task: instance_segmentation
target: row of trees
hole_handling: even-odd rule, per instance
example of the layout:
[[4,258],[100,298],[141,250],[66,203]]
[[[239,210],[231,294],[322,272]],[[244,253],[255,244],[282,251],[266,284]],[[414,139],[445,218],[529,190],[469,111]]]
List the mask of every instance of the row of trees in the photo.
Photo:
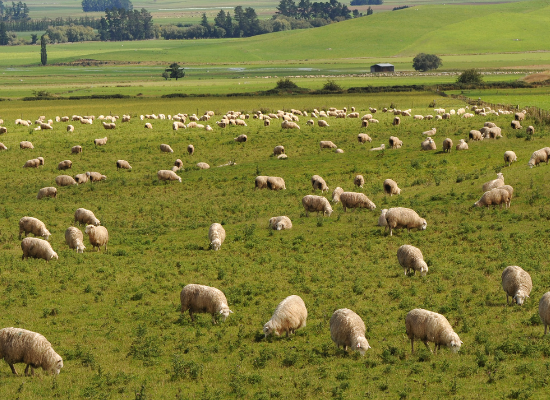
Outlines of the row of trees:
[[4,22],[8,31],[22,32],[29,31],[40,31],[48,29],[49,26],[54,26],[78,25],[91,27],[98,30],[100,26],[100,19],[92,18],[85,16],[86,17],[74,18],[69,17],[65,18],[59,17],[52,19],[48,18],[38,19],[14,20]]
[[294,18],[307,20],[317,18],[327,19],[333,21],[338,21],[352,18],[350,9],[345,5],[335,0],[331,0],[327,2],[315,2],[311,3],[310,0],[300,0],[297,6],[293,0],[281,0],[277,8],[276,14]]
[[130,0],[82,0],[81,4],[84,12],[98,12],[105,11],[109,9],[117,9],[122,8],[128,11],[133,11],[133,5]]
[[26,4],[20,1],[17,3],[13,2],[11,7],[4,5],[3,1],[0,0],[0,20],[5,21],[18,21],[30,19],[29,16],[29,9]]
[[74,25],[68,26],[50,27],[45,31],[50,43],[82,42],[85,41],[94,41],[99,39],[98,35],[93,28],[84,26]]
[[155,37],[151,14],[145,9],[129,11],[122,8],[117,9],[107,9],[105,16],[100,19],[100,27],[98,31],[100,40],[105,41],[143,40],[150,39]]

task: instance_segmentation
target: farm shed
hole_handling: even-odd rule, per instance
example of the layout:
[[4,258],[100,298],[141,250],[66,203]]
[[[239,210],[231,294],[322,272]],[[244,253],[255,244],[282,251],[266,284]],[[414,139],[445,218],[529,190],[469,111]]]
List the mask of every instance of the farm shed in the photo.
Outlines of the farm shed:
[[370,71],[371,73],[380,72],[394,72],[394,65],[387,63],[380,63],[378,64],[373,65],[370,67]]

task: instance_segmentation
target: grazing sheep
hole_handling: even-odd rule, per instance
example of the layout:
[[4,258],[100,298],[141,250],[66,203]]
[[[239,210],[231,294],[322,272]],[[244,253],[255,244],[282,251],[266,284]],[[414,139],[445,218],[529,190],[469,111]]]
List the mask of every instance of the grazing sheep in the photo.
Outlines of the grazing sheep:
[[47,229],[44,223],[36,218],[24,216],[19,221],[19,240],[21,240],[22,233],[24,233],[26,238],[28,233],[32,233],[35,237],[42,236],[45,240],[49,240],[51,233]]
[[431,130],[425,131],[424,130],[423,135],[430,136],[432,136],[436,134],[436,129],[434,126]]
[[[6,132],[8,131],[6,127],[4,127],[0,126],[0,134],[8,133]],[[2,119],[1,121],[0,119],[0,124],[3,123]]]
[[380,151],[385,149],[385,144],[381,144],[380,146],[375,148],[371,148],[370,151]]
[[262,189],[267,188],[267,182],[268,176],[257,176],[255,179],[255,189]]
[[183,162],[179,159],[176,159],[174,163],[174,168],[173,166],[172,171],[176,172],[176,171],[180,170],[183,166]]
[[116,161],[117,171],[120,169],[126,169],[131,170],[132,168],[128,161],[124,160],[118,160]]
[[0,150],[6,150],[8,149],[7,146],[6,146],[2,143],[0,143]]
[[75,154],[82,153],[82,146],[78,145],[71,147],[71,154]]
[[427,223],[425,219],[419,217],[419,216],[414,210],[407,208],[397,207],[388,209],[386,216],[386,220],[387,224],[385,230],[389,229],[390,235],[391,237],[393,229],[400,228],[407,228],[410,233],[410,229],[415,229],[425,230],[427,226]]
[[401,190],[397,185],[397,183],[391,179],[386,179],[383,184],[383,188],[385,193],[390,195],[391,196],[400,194]]
[[489,208],[490,205],[499,205],[501,209],[504,203],[506,208],[509,208],[511,200],[511,196],[509,191],[500,187],[498,187],[485,192],[482,196],[478,201],[474,203],[474,206],[479,207],[487,206]]
[[74,217],[74,221],[79,223],[79,225],[83,224],[88,225],[100,226],[100,220],[96,218],[93,212],[89,210],[82,208],[78,208],[75,212]]
[[344,150],[342,149],[335,149],[335,153],[340,154],[344,153]]
[[512,119],[511,124],[512,129],[521,129],[522,127],[519,121],[515,120],[513,120]]
[[227,300],[224,294],[218,288],[195,284],[187,284],[182,290],[180,294],[181,310],[182,314],[189,309],[190,320],[194,321],[193,313],[208,313],[212,315],[212,323],[216,325],[216,315],[221,315],[222,321],[225,322],[226,318],[233,312],[229,309]]
[[484,183],[482,187],[483,192],[486,192],[494,188],[496,188],[504,185],[504,178],[502,173],[498,173],[497,175],[497,179]]
[[517,161],[517,157],[514,151],[506,151],[504,154],[504,160],[505,166],[507,162],[509,167],[510,166],[512,162],[516,162]]
[[328,200],[321,196],[307,195],[302,198],[302,204],[306,212],[306,218],[310,212],[317,212],[317,215],[321,211],[325,216],[325,214],[330,217],[333,211]]
[[326,148],[331,148],[335,149],[338,147],[331,141],[320,141],[320,147],[321,149]]
[[392,124],[395,126],[401,125],[400,124],[400,118],[398,117],[394,117]]
[[484,138],[491,139],[495,139],[500,138],[502,137],[502,133],[501,128],[497,127],[494,127],[490,128],[482,128],[480,131],[484,130]]
[[431,137],[428,137],[426,140],[421,143],[421,150],[436,150],[436,145],[434,141]]
[[450,119],[451,114],[449,113],[445,113],[441,115],[442,119]]
[[185,124],[182,122],[178,121],[174,121],[172,125],[172,129],[175,130],[181,129],[185,129],[187,128]]
[[82,184],[87,182],[88,181],[88,177],[86,173],[81,173],[83,174],[78,174],[74,176],[74,180],[78,183],[76,184]]
[[280,160],[285,160],[289,157],[285,154],[281,154],[276,157]]
[[27,160],[23,167],[24,168],[37,168],[42,165],[44,165],[43,158],[41,157],[37,157],[39,158],[28,160]]
[[358,187],[363,188],[365,181],[364,177],[361,175],[359,174],[354,177],[354,185]]
[[338,348],[343,345],[345,351],[350,347],[351,349],[359,351],[362,357],[368,349],[371,348],[365,336],[366,327],[361,317],[351,310],[346,308],[336,310],[331,317],[330,322],[330,326],[331,338]]
[[93,248],[97,247],[97,251],[99,252],[101,246],[104,246],[104,250],[107,251],[107,245],[109,238],[108,232],[106,228],[102,226],[87,225],[85,229],[85,233],[87,234],[89,238],[90,244],[92,244]]
[[174,152],[170,145],[166,144],[161,144],[160,147],[161,152],[173,153]]
[[403,144],[403,143],[399,138],[394,136],[390,136],[389,141],[390,148],[395,149],[401,148]]
[[153,129],[152,124],[148,122],[149,123],[145,123],[144,128],[147,129]]
[[93,183],[93,182],[97,182],[102,181],[107,179],[107,177],[106,176],[99,173],[99,172],[92,171],[90,172],[86,172],[86,176],[87,175],[89,180]]
[[64,170],[72,168],[72,161],[68,160],[64,160],[59,163],[57,167],[58,170]]
[[54,187],[44,187],[39,190],[37,195],[36,197],[38,200],[43,198],[46,197],[56,198],[57,196],[57,189]]
[[52,259],[58,259],[58,255],[52,248],[49,242],[46,240],[30,237],[25,237],[21,243],[21,247],[23,252],[22,259],[23,260],[29,257],[34,258],[40,258],[44,259],[48,262]]
[[424,116],[422,115],[414,115],[413,119],[414,118],[416,120],[423,120],[424,118]]
[[516,112],[518,113],[515,113],[514,117],[516,121],[523,121],[525,118],[525,113],[521,112]]
[[361,121],[361,128],[367,128],[369,124],[368,120],[369,121],[370,120],[364,119],[362,120]]
[[107,145],[106,144],[108,139],[106,138],[108,137],[106,137],[99,139],[95,139],[94,141],[94,145],[99,146]]
[[285,153],[285,150],[283,146],[281,145],[277,145],[279,146],[274,147],[273,154],[275,156],[280,155]]
[[34,149],[34,148],[33,144],[29,141],[21,141],[20,144],[20,148],[23,149]]
[[77,253],[82,253],[85,249],[83,242],[83,234],[81,230],[75,227],[69,227],[65,232],[65,240],[70,249],[76,249]]
[[545,327],[544,334],[546,336],[548,324],[549,326],[550,324],[550,292],[546,292],[541,298],[539,302],[539,309],[538,307],[539,315]]
[[200,169],[208,169],[210,168],[209,164],[208,164],[204,162],[200,162],[195,165]]
[[300,126],[294,122],[284,120],[286,121],[282,121],[281,126],[284,129],[300,129]]
[[453,144],[453,143],[452,139],[448,138],[446,138],[443,142],[443,151],[446,152],[450,152],[452,148]]
[[454,353],[458,352],[463,343],[453,329],[449,322],[443,315],[423,309],[413,309],[407,315],[405,319],[406,331],[408,337],[411,341],[411,353],[414,353],[414,339],[420,339],[425,345],[428,350],[433,353],[427,343],[432,341],[435,345],[434,349],[436,353],[440,349],[441,345],[445,345]]
[[26,363],[25,374],[28,377],[30,368],[30,374],[33,375],[36,368],[41,368],[45,371],[53,375],[57,375],[63,367],[63,359],[53,349],[50,342],[41,334],[23,329],[11,327],[0,329],[0,359],[4,359],[10,367],[13,374],[18,375],[13,364],[20,363]]
[[544,148],[533,152],[533,153],[528,163],[531,169],[534,166],[538,166],[539,163],[544,162],[548,165],[548,154]]
[[243,134],[242,134],[237,137],[233,139],[236,141],[242,143],[242,142],[246,142],[247,140],[247,135]]
[[366,208],[370,210],[375,210],[376,206],[366,195],[362,193],[352,192],[343,192],[340,196],[340,201],[343,207],[344,212],[346,212],[347,208]]
[[189,154],[191,157],[194,153],[195,149],[193,145],[191,144],[190,143],[187,147],[188,156]]
[[318,189],[322,191],[320,192],[328,191],[329,189],[324,179],[318,175],[313,175],[311,179],[313,190],[317,190]]
[[220,249],[225,239],[226,235],[225,231],[222,225],[218,223],[213,223],[209,229],[209,238],[211,250],[212,249],[216,251]]
[[170,170],[159,170],[157,173],[157,177],[159,181],[172,181],[176,180],[180,182],[181,183],[182,182],[182,178],[177,175],[174,171]]
[[363,133],[359,133],[357,137],[359,143],[364,144],[362,143],[368,142],[372,142],[372,138],[367,134]]
[[269,222],[269,226],[274,230],[282,230],[291,229],[292,227],[292,223],[290,219],[286,216],[277,216],[279,217],[274,217],[270,218]]
[[270,320],[264,324],[263,331],[266,338],[272,334],[279,336],[281,333],[286,332],[287,337],[295,332],[295,330],[305,327],[307,318],[307,309],[303,300],[298,295],[292,295],[287,297],[279,303]]
[[264,119],[264,127],[266,127],[270,126],[270,119]]
[[327,123],[327,121],[322,120],[318,120],[317,122],[319,127],[327,127],[331,126]]
[[534,131],[534,127],[532,126],[528,126],[526,129],[526,133],[529,135],[533,135],[535,133]]
[[502,273],[502,287],[506,294],[506,302],[508,306],[508,296],[512,297],[512,301],[515,301],[517,305],[522,305],[527,297],[528,299],[532,288],[532,281],[530,275],[519,266],[507,266]]
[[411,271],[413,271],[415,275],[417,270],[420,272],[421,276],[425,276],[428,271],[428,267],[426,263],[423,258],[421,250],[411,245],[402,245],[397,252],[397,257],[400,265],[404,268],[404,272],[405,276]]
[[456,148],[457,152],[459,150],[467,150],[469,149],[468,145],[465,141],[464,139],[460,139],[459,143],[457,144]]
[[388,209],[383,209],[379,217],[377,225],[380,226],[387,226],[386,216]]
[[338,203],[340,200],[340,196],[344,191],[341,187],[337,187],[333,190],[332,197],[332,202],[334,203]]
[[483,136],[481,132],[477,130],[471,130],[469,133],[469,138],[470,140],[479,141],[483,140]]
[[282,190],[280,189],[286,190],[286,187],[284,179],[280,177],[271,177],[271,176],[267,178],[267,188],[271,190]]
[[116,128],[116,124],[114,122],[110,123],[102,122],[102,124],[105,130],[106,129],[114,129]]

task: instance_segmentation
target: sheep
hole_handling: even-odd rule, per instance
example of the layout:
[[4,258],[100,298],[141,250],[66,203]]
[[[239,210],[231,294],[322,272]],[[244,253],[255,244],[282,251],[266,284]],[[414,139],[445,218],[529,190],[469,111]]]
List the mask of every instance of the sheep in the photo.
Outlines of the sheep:
[[390,136],[389,138],[389,142],[390,148],[395,149],[401,148],[403,144],[403,143],[399,138],[394,136]]
[[116,124],[114,122],[110,123],[102,122],[102,124],[105,130],[106,129],[114,129],[116,128]]
[[23,167],[24,168],[37,168],[42,165],[44,164],[43,159],[42,157],[37,157],[39,158],[28,160],[27,160]]
[[326,148],[331,148],[335,149],[338,147],[331,141],[320,141],[320,147],[321,149]]
[[503,204],[505,204],[505,208],[509,208],[511,200],[510,192],[505,189],[501,189],[501,187],[498,187],[485,192],[482,196],[478,201],[474,203],[474,206],[479,207],[494,205],[499,205],[501,209]]
[[282,190],[280,189],[286,190],[286,187],[284,179],[280,177],[271,177],[271,176],[267,178],[267,188],[271,190]]
[[40,129],[43,130],[51,130],[54,128],[48,123],[40,123]]
[[457,144],[456,148],[457,152],[459,150],[467,150],[469,149],[468,145],[465,141],[464,139],[460,139],[459,143]]
[[497,175],[497,179],[484,183],[482,187],[483,192],[486,192],[494,188],[505,185],[504,184],[504,179],[503,174],[499,172]]
[[430,136],[432,136],[436,134],[436,129],[434,126],[431,130],[425,131],[424,130],[423,135]]
[[503,271],[501,276],[503,289],[506,293],[506,302],[508,306],[508,296],[512,297],[512,302],[515,301],[517,305],[522,305],[527,297],[528,299],[532,288],[532,281],[530,275],[519,266],[508,266]]
[[270,126],[270,119],[264,119],[264,127],[266,127]]
[[317,122],[319,127],[327,127],[331,126],[327,123],[327,121],[322,120],[318,120]]
[[342,188],[341,187],[337,187],[333,190],[332,195],[332,202],[335,203],[339,202],[340,200],[340,195],[344,192]]
[[507,162],[509,167],[511,164],[512,163],[517,161],[517,157],[514,151],[506,151],[504,154],[504,160],[505,166]]
[[495,139],[500,138],[502,137],[502,133],[501,128],[497,127],[493,127],[491,128],[485,128],[485,132],[484,137],[490,139]]
[[519,121],[515,120],[513,120],[512,119],[511,124],[512,129],[521,129],[522,127]]
[[57,188],[53,187],[44,187],[39,190],[36,197],[38,201],[39,200],[43,198],[46,197],[56,198],[57,196]]
[[343,192],[340,196],[340,201],[343,207],[344,212],[346,212],[347,208],[366,208],[370,210],[375,210],[376,206],[366,195],[362,193],[352,192]]
[[435,345],[434,349],[436,353],[440,349],[441,345],[445,345],[454,353],[458,352],[463,343],[453,329],[449,322],[443,315],[423,309],[414,309],[408,312],[405,319],[406,331],[407,335],[411,342],[411,353],[414,353],[414,339],[418,338],[423,342],[428,350],[433,353],[427,343],[432,341]]
[[[0,126],[0,134],[1,134],[7,133],[8,129],[7,131],[7,127],[4,127]],[[1,121],[0,119],[0,124],[3,123],[2,119]]]
[[[235,119],[235,122],[237,126],[247,126],[246,122],[243,120],[239,119]],[[294,129],[300,129],[298,125],[294,123],[294,126],[290,126]],[[200,124],[197,124],[197,127],[200,127]]]
[[218,288],[195,284],[187,284],[182,290],[180,294],[181,310],[181,314],[188,310],[191,320],[194,321],[193,313],[208,313],[212,315],[212,323],[216,325],[216,315],[221,315],[222,321],[225,322],[226,318],[233,312],[229,309],[227,300],[224,294]]
[[98,172],[93,171],[91,172],[86,172],[86,176],[87,175],[89,180],[93,183],[94,182],[103,181],[101,180],[106,180],[107,178],[106,176],[101,174]]
[[392,124],[395,126],[401,125],[400,124],[400,119],[399,117],[395,117],[393,120]]
[[289,157],[285,154],[281,154],[277,156],[277,159],[281,160],[285,160]]
[[182,182],[182,178],[177,175],[174,171],[170,170],[159,170],[157,173],[157,177],[159,181],[172,181],[176,180],[180,182],[181,183]]
[[218,223],[214,223],[210,226],[208,235],[210,244],[210,248],[216,251],[220,249],[225,239],[226,235],[225,231],[222,225]]
[[385,149],[385,144],[381,144],[380,146],[375,148],[371,148],[370,151],[380,151]]
[[281,126],[284,129],[296,129],[300,130],[300,126],[294,122],[288,121],[284,120],[286,121],[282,121]]
[[415,275],[417,270],[420,272],[421,276],[425,276],[428,272],[428,267],[426,263],[423,258],[421,250],[411,245],[402,245],[397,252],[397,256],[399,264],[404,268],[404,272],[405,276],[411,271],[413,271]]
[[35,237],[42,236],[45,240],[49,240],[51,233],[47,229],[44,223],[36,218],[24,216],[19,221],[19,241],[23,232],[26,238],[28,233],[32,233]]
[[187,147],[187,151],[188,155],[192,156],[194,153],[195,149],[193,145],[191,144],[190,143]]
[[174,121],[172,125],[172,129],[175,130],[181,129],[179,128],[185,129],[187,128],[185,124],[182,122],[178,121]]
[[124,160],[118,160],[116,161],[117,171],[120,169],[126,169],[131,170],[132,168],[128,161]]
[[331,206],[327,199],[321,196],[307,195],[302,198],[302,204],[306,212],[306,218],[310,212],[317,212],[317,215],[321,211],[323,212],[323,216],[326,214],[329,218],[333,211]]
[[450,119],[451,114],[449,113],[445,113],[441,115],[442,119]]
[[274,147],[273,154],[275,156],[280,155],[285,153],[285,150],[283,146],[281,145],[277,145],[279,146]]
[[282,230],[291,229],[292,227],[292,223],[290,219],[286,216],[277,216],[279,217],[274,217],[270,218],[269,222],[269,226],[274,230]]
[[388,209],[386,216],[386,223],[385,232],[388,228],[391,236],[393,229],[400,228],[407,228],[410,233],[411,229],[417,228],[415,229],[425,230],[427,227],[427,223],[425,219],[419,217],[419,216],[414,210],[407,208],[397,207]]
[[82,184],[87,182],[88,181],[88,177],[87,174],[83,173],[82,174],[78,174],[74,176],[74,180],[78,183],[76,184]]
[[93,212],[89,210],[82,208],[78,208],[75,212],[74,217],[74,221],[79,223],[79,225],[83,224],[88,225],[100,226],[100,220],[96,218]]
[[547,328],[550,323],[550,292],[546,292],[541,298],[539,302],[539,309],[538,307],[539,315],[545,327],[544,334],[545,336],[547,332]]
[[359,174],[354,177],[354,185],[358,187],[363,188],[365,181],[364,177],[361,175]]
[[153,129],[153,128],[152,124],[148,122],[149,123],[145,123],[144,128],[147,129]]
[[6,150],[8,149],[7,146],[6,146],[2,143],[0,143],[0,150]]
[[372,142],[372,138],[370,138],[368,134],[363,133],[359,133],[357,137],[359,143],[364,144],[362,143],[368,142]]
[[534,132],[534,127],[532,126],[528,126],[526,129],[526,133],[529,135],[533,135],[535,131]]
[[72,168],[72,161],[68,160],[65,160],[58,163],[57,169],[60,170],[64,170]]
[[399,195],[401,191],[402,190],[398,187],[396,182],[391,179],[386,179],[383,183],[383,188],[385,193],[390,195],[390,197],[394,195]]
[[98,139],[94,139],[94,145],[97,146],[101,146],[106,145],[108,139],[106,138],[108,137],[103,137],[105,138]]
[[70,249],[76,249],[77,253],[82,253],[85,249],[83,242],[83,234],[81,230],[75,227],[69,227],[65,232],[65,240]]
[[160,147],[160,151],[163,152],[172,153],[174,152],[170,145],[166,144],[161,144]]
[[103,226],[86,225],[85,232],[88,235],[90,243],[93,247],[92,248],[97,247],[97,251],[99,252],[101,246],[104,246],[104,250],[107,251],[107,244],[109,239],[108,230]]
[[208,164],[204,162],[200,162],[195,165],[200,169],[208,169],[210,168],[209,164]]
[[13,364],[20,363],[26,363],[25,375],[28,376],[30,367],[30,374],[33,375],[36,368],[41,368],[45,371],[53,375],[57,375],[63,367],[63,359],[53,349],[50,342],[41,334],[23,329],[11,327],[0,329],[0,359],[4,359],[10,367],[13,374],[18,375]]
[[369,123],[368,120],[364,119],[361,122],[361,128],[368,128]]
[[436,150],[436,145],[434,141],[431,137],[428,137],[426,140],[421,143],[421,150]]
[[377,225],[380,226],[387,226],[386,216],[388,209],[383,209],[379,217]]
[[313,190],[317,190],[318,188],[322,192],[328,191],[329,189],[324,179],[318,175],[313,175],[311,179]]
[[445,152],[449,152],[450,154],[453,144],[453,143],[452,139],[448,138],[446,138],[443,142],[443,146],[442,144],[443,150]]
[[22,260],[29,258],[27,257],[36,258],[40,258],[45,259],[48,263],[52,258],[58,260],[58,256],[56,252],[52,248],[49,242],[46,240],[31,237],[27,237],[22,240],[21,244],[22,252],[23,250]]
[[331,317],[330,322],[330,326],[331,338],[338,348],[342,345],[345,351],[349,348],[359,351],[359,353],[363,356],[368,349],[371,348],[365,336],[366,327],[361,317],[351,310],[344,308],[335,311]]
[[255,179],[255,189],[262,189],[267,188],[267,182],[268,176],[257,176]]
[[240,142],[240,143],[248,141],[247,140],[247,135],[243,134],[239,135],[238,137],[234,138],[234,141]]
[[422,115],[414,115],[413,119],[414,118],[416,120],[423,120],[424,118],[424,116]]
[[546,149],[541,149],[534,152],[533,153],[528,163],[531,169],[534,166],[538,166],[539,163],[544,162],[548,165],[548,153],[544,150]]
[[279,303],[270,320],[264,324],[263,331],[266,338],[272,334],[279,336],[282,332],[286,332],[287,337],[295,332],[295,330],[305,327],[307,318],[307,309],[303,300],[298,295],[292,295],[287,297]]
[[491,122],[485,122],[484,125],[484,127],[493,128],[491,127],[496,127],[497,125],[495,123]]
[[23,149],[34,149],[34,148],[33,144],[29,141],[21,141],[20,144],[20,148]]
[[82,146],[78,145],[71,147],[71,154],[75,154],[82,153]]
[[521,112],[517,112],[516,114],[515,112],[514,119],[517,121],[523,121],[525,118],[525,113]]

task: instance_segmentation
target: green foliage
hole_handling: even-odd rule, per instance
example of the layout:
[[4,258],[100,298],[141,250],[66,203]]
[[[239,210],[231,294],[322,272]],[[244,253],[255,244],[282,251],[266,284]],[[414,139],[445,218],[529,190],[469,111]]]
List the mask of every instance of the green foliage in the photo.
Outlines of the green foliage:
[[168,77],[170,78],[174,78],[177,80],[184,77],[185,76],[185,72],[183,67],[180,67],[178,63],[173,63],[168,67],[170,68],[165,69],[165,70],[162,75],[165,79],[165,81]]
[[344,89],[342,87],[333,80],[327,80],[327,81],[323,86],[323,90],[336,92],[340,92]]
[[275,89],[282,90],[296,89],[299,88],[298,85],[288,78],[282,78],[277,81]]
[[42,35],[41,38],[41,63],[44,67],[47,63],[47,51],[46,47],[48,39],[48,36],[46,35]]
[[461,73],[457,79],[456,83],[467,84],[476,84],[481,83],[483,82],[483,78],[480,72],[479,72],[475,69],[470,69]]
[[419,53],[414,57],[413,62],[413,68],[418,71],[423,71],[423,72],[431,70],[436,69],[442,66],[442,62],[441,58],[434,54]]

